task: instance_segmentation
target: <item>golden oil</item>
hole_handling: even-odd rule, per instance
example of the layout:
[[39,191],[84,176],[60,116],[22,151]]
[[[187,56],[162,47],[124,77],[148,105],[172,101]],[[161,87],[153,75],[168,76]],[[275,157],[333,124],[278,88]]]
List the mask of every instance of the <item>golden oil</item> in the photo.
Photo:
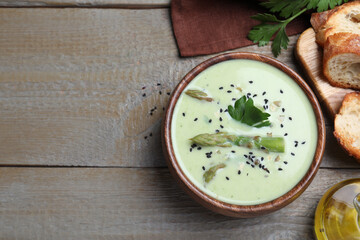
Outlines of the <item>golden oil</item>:
[[359,225],[360,219],[359,214],[356,209],[355,204],[359,209],[360,195],[360,178],[358,179],[352,179],[346,180],[335,185],[326,192],[318,204],[315,215],[315,221],[314,228],[316,236],[318,240],[360,240],[360,229]]

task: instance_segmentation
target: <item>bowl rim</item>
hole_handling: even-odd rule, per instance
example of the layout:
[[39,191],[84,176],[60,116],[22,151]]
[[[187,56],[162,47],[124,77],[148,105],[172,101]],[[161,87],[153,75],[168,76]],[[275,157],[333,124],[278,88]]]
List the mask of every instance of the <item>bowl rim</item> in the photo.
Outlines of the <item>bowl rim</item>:
[[[311,89],[307,84],[298,74],[283,63],[275,59],[258,53],[240,52],[232,52],[215,56],[201,63],[195,67],[185,75],[176,87],[172,94],[163,120],[162,133],[162,140],[163,150],[167,164],[172,175],[185,191],[198,202],[211,210],[224,215],[236,217],[252,217],[266,214],[277,210],[287,205],[296,199],[309,185],[319,169],[324,151],[325,145],[325,125],[323,115],[318,101],[315,95]],[[233,59],[245,59],[263,62],[277,68],[286,74],[301,87],[311,104],[316,118],[318,132],[318,136],[316,150],[311,164],[305,175],[302,178],[291,190],[279,197],[271,201],[254,205],[240,205],[227,203],[216,199],[208,195],[202,191],[192,182],[188,178],[181,168],[176,158],[171,139],[171,129],[172,117],[176,103],[180,95],[187,85],[200,73],[210,67],[218,63]]]

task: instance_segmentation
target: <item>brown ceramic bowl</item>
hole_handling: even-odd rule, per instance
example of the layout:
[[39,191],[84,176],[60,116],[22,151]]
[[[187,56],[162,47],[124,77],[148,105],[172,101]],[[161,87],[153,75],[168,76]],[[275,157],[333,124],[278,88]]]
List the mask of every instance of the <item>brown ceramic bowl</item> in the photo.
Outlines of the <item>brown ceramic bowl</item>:
[[[207,208],[218,213],[229,216],[242,218],[253,217],[266,214],[277,210],[287,205],[296,199],[308,187],[315,175],[321,163],[325,145],[325,128],[323,116],[318,102],[313,92],[303,79],[296,73],[284,64],[272,58],[260,54],[252,53],[237,52],[235,53],[227,53],[213,57],[198,65],[187,74],[176,87],[171,97],[163,124],[162,141],[164,154],[171,173],[185,191],[198,202]],[[220,201],[208,195],[202,191],[191,182],[182,170],[176,158],[172,144],[171,135],[171,131],[172,117],[175,106],[180,95],[187,85],[201,72],[214,64],[232,59],[248,59],[263,62],[271,65],[281,70],[293,79],[302,89],[309,99],[314,111],[317,122],[318,135],[316,151],[311,165],[305,175],[296,186],[286,193],[272,201],[256,205],[236,205]]]

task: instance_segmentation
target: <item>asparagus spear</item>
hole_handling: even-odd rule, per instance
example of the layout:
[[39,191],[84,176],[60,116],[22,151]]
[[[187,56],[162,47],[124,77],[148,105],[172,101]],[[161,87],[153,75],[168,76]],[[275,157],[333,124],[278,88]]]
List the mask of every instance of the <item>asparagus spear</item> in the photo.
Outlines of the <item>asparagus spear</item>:
[[216,171],[220,169],[225,167],[226,165],[223,163],[221,163],[212,167],[203,174],[203,177],[206,183],[210,182],[212,180],[216,173]]
[[188,90],[184,93],[191,97],[201,100],[206,100],[204,101],[212,102],[213,100],[212,98],[208,97],[208,96],[205,92],[198,90]]
[[285,152],[285,145],[283,137],[265,137],[255,136],[255,137],[231,135],[223,132],[218,133],[212,134],[204,133],[206,134],[200,134],[190,139],[193,143],[204,146],[213,146],[226,147],[230,147],[234,145],[251,148],[256,148],[272,152]]

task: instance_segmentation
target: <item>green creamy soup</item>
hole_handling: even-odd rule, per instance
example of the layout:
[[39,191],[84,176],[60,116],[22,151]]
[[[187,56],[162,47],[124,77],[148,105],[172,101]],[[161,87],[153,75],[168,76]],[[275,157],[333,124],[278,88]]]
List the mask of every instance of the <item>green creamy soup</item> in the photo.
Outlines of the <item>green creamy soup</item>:
[[[315,115],[310,102],[299,86],[287,75],[273,66],[261,62],[250,60],[229,60],[209,67],[193,79],[180,96],[173,113],[171,128],[171,138],[175,154],[181,168],[186,175],[200,190],[213,197],[224,202],[241,205],[250,205],[263,203],[273,200],[291,190],[302,178],[306,173],[312,162],[315,152],[317,140],[317,128]],[[285,149],[283,153],[265,151],[260,149],[236,146],[227,147],[195,145],[190,139],[199,134],[222,132],[245,136],[262,136],[283,137],[285,144]],[[234,119],[228,113],[228,105],[234,105],[235,101],[245,95],[252,99],[255,106],[271,115],[269,119],[272,125],[259,128],[252,127]],[[201,100],[189,96],[184,92],[191,89],[203,91],[212,98],[212,102]],[[206,182],[203,175],[212,167],[223,163],[224,167],[217,170],[211,180]]]

